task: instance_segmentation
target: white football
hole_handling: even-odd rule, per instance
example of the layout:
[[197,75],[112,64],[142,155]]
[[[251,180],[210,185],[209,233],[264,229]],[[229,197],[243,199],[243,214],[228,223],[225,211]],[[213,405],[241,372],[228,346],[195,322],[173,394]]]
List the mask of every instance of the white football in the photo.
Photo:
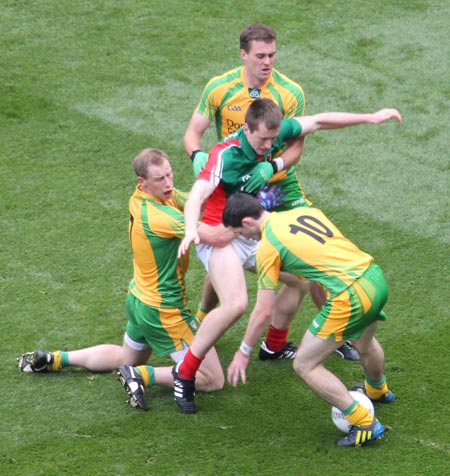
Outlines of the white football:
[[[349,433],[350,425],[349,423],[341,411],[337,408],[334,405],[331,410],[332,421],[338,429],[345,433]],[[349,392],[354,399],[358,401],[361,405],[368,409],[370,414],[374,416],[374,407],[372,401],[364,394],[360,392],[356,391],[351,391]]]

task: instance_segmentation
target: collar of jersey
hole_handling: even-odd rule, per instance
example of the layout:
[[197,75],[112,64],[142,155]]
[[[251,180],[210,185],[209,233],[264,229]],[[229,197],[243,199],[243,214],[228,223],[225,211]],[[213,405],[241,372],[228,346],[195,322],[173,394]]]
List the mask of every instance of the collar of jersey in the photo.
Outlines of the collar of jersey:
[[[261,234],[263,235],[265,233],[266,225],[267,225],[269,220],[271,216],[271,214],[269,214],[269,215],[265,217],[261,223]],[[270,212],[273,213],[277,213],[275,212]]]
[[165,201],[150,194],[146,192],[141,189],[140,185],[137,185],[136,188],[140,195],[144,198],[148,200],[154,201],[154,202],[165,205],[168,204],[168,201]]

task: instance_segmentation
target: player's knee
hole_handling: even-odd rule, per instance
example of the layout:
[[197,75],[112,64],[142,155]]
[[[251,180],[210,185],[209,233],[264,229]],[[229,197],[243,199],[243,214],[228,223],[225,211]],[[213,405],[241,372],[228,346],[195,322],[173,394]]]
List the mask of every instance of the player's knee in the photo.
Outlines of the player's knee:
[[293,367],[294,371],[298,374],[298,376],[304,380],[307,380],[308,375],[310,371],[310,367],[306,361],[301,359],[296,356],[293,363]]
[[210,383],[210,388],[209,392],[212,392],[222,390],[224,387],[225,381],[225,377],[223,373],[223,372],[219,375],[214,376],[214,377]]
[[242,316],[246,310],[248,302],[246,297],[235,299],[230,299],[229,301],[222,304],[221,305],[229,316],[234,320],[235,320]]
[[296,358],[293,363],[293,368],[296,373],[301,377],[302,377],[302,367],[301,362],[299,362]]
[[225,377],[222,369],[212,372],[203,370],[198,372],[196,378],[196,390],[204,392],[212,392],[222,390],[224,386],[225,382]]

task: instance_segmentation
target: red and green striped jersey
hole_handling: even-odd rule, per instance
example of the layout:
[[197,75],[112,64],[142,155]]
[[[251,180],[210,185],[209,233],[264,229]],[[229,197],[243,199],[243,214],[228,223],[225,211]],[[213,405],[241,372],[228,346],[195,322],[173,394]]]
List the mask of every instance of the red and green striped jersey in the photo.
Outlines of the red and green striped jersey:
[[[249,143],[242,128],[237,131],[226,140],[217,144],[210,152],[208,160],[204,168],[199,175],[198,180],[205,180],[214,184],[216,188],[212,194],[207,200],[203,211],[202,222],[214,226],[220,224],[223,211],[227,198],[233,193],[243,189],[253,168],[262,160],[271,161],[285,146],[286,142],[301,135],[302,129],[298,121],[294,119],[286,119],[282,120],[278,135],[274,141],[271,149],[266,153],[264,157],[258,156]],[[291,167],[286,173],[295,179],[295,170]]]

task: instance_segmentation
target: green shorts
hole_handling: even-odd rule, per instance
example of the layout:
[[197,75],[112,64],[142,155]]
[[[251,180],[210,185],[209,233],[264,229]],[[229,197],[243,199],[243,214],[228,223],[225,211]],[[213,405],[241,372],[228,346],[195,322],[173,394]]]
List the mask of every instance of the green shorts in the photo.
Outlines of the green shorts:
[[340,294],[328,300],[309,326],[310,332],[319,337],[326,340],[333,339],[337,342],[352,339],[356,340],[360,338],[365,329],[377,320],[385,321],[387,317],[383,309],[388,297],[387,285],[381,269],[378,265],[372,263],[362,276]]
[[184,306],[179,308],[160,308],[147,305],[142,302],[131,293],[128,293],[126,301],[126,314],[128,319],[126,331],[128,335],[133,341],[150,346],[157,355],[161,357],[183,349],[191,344],[199,325],[198,319],[192,316],[188,309]]

